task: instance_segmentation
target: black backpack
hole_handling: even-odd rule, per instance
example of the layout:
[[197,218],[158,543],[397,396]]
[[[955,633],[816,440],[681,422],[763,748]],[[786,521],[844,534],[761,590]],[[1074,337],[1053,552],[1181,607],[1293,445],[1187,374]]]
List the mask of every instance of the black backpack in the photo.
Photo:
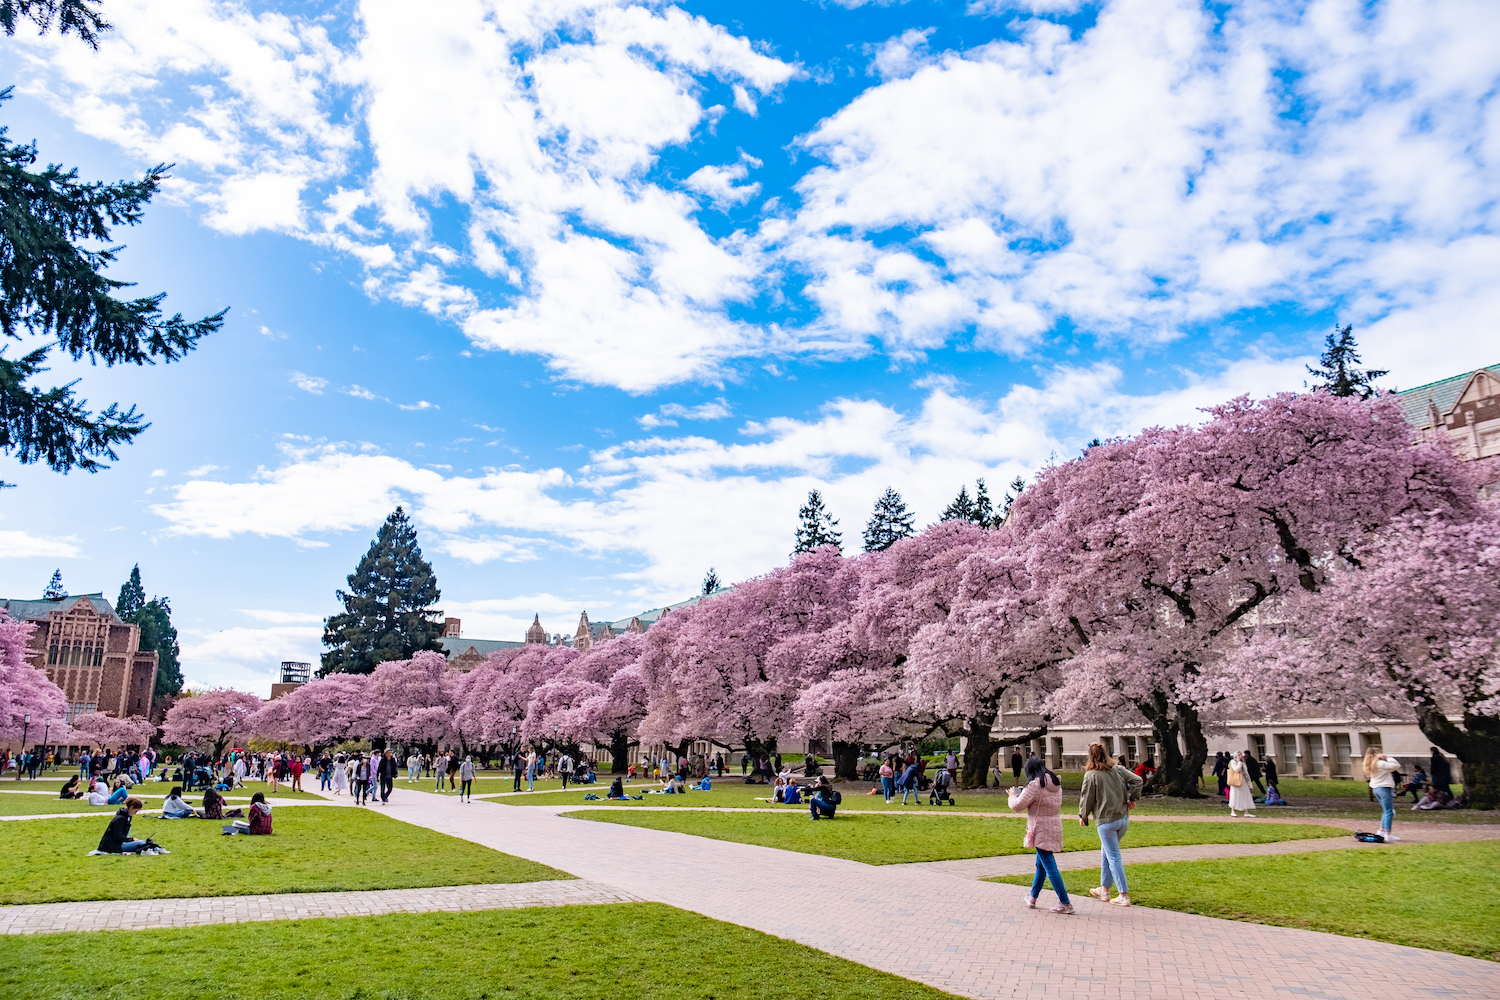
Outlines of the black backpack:
[[1355,831],[1353,835],[1357,841],[1365,843],[1384,843],[1384,839],[1377,834],[1372,832],[1360,831]]

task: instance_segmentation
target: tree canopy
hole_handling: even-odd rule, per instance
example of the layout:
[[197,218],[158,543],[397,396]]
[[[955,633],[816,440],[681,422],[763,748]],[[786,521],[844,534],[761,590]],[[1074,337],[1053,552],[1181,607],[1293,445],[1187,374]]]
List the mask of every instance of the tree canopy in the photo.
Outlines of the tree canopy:
[[370,673],[382,662],[407,659],[420,650],[439,651],[436,639],[442,634],[442,612],[433,607],[441,596],[431,565],[423,558],[415,530],[403,508],[398,506],[382,525],[377,536],[348,579],[349,590],[335,591],[346,611],[326,618],[323,643],[330,648],[323,655],[320,676],[337,672]]
[[1313,390],[1326,392],[1334,396],[1368,399],[1377,392],[1372,382],[1390,373],[1386,370],[1364,369],[1359,367],[1362,362],[1350,324],[1327,336],[1324,351],[1320,357],[1320,367],[1307,366],[1308,372],[1323,381],[1312,386]]
[[69,596],[68,589],[63,585],[60,568],[55,570],[48,585],[43,593],[43,600],[59,600]]
[[907,509],[903,499],[893,488],[888,487],[877,501],[863,534],[865,552],[883,551],[898,541],[914,534],[914,515]]
[[99,34],[112,29],[97,10],[100,0],[0,0],[0,26],[7,36],[13,36],[19,20],[28,19],[37,25],[40,34],[45,34],[55,23],[60,34],[77,34],[82,41],[97,50]]
[[837,529],[839,523],[827,509],[819,490],[811,490],[806,502],[799,510],[799,521],[793,555],[814,551],[826,545],[841,546],[841,534]]
[[141,629],[140,646],[141,650],[152,649],[158,653],[158,661],[154,698],[158,699],[179,693],[184,683],[179,660],[180,650],[177,631],[171,620],[170,598],[163,596],[156,596],[147,601],[138,564],[133,567],[127,582],[121,587],[115,607],[116,614],[123,621],[137,625]]

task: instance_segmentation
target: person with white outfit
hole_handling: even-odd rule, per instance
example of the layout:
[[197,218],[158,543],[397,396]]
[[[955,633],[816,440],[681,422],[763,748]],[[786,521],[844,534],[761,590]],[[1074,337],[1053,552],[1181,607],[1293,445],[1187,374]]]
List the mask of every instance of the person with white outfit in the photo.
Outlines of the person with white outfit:
[[1394,758],[1384,754],[1372,747],[1367,749],[1363,762],[1363,773],[1374,795],[1382,808],[1381,828],[1378,835],[1385,841],[1397,841],[1401,839],[1393,834],[1392,829],[1394,816],[1395,774],[1400,768],[1399,762]]
[[1229,798],[1229,806],[1232,818],[1236,815],[1237,810],[1243,811],[1246,817],[1255,819],[1253,789],[1248,769],[1244,762],[1244,751],[1239,751],[1229,764],[1227,777]]
[[333,766],[332,784],[334,795],[341,795],[348,790],[350,785],[349,774],[349,761],[339,761]]

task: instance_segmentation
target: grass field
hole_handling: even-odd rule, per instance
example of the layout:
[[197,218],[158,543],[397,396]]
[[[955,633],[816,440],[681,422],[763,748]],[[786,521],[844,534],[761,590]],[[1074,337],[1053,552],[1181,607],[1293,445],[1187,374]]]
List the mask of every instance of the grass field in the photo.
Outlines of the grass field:
[[0,904],[99,899],[134,899],[504,883],[573,877],[552,868],[361,810],[311,806],[275,811],[275,832],[271,837],[222,836],[219,822],[136,817],[132,832],[138,838],[150,835],[172,853],[158,856],[85,856],[99,844],[107,819],[57,819],[0,823]]
[[[563,814],[573,818],[649,828],[735,842],[848,859],[876,865],[945,860],[1029,853],[1023,846],[1025,819],[950,816],[941,820],[906,816],[842,815],[832,821],[812,822],[806,814],[777,814],[636,811],[613,813],[591,811]],[[1209,843],[1259,843],[1349,835],[1346,830],[1320,826],[1265,823],[1134,823],[1127,836],[1125,846],[1138,847]],[[1098,839],[1093,829],[1064,823],[1064,851],[1098,849]]]
[[[485,1000],[504,997],[513,1000],[767,1000],[943,1000],[951,995],[768,935],[656,904],[629,904],[349,918],[212,926],[175,930],[42,935],[0,938],[0,994],[11,1000],[201,1000],[205,997],[255,997],[259,1000]],[[670,954],[659,948],[671,940]]]
[[[1331,932],[1500,961],[1500,897],[1492,889],[1500,879],[1500,842],[1365,845],[1345,851],[1127,866],[1132,899],[1139,904],[1239,920]],[[1097,871],[1063,872],[1068,892],[1082,894],[1097,883]],[[1032,876],[998,878],[993,881],[1030,885]],[[1050,890],[1044,890],[1043,901],[1050,906]]]
[[[82,800],[64,800],[56,798],[54,794],[42,795],[18,794],[0,790],[0,816],[37,815],[68,813],[110,816],[117,810],[119,806],[93,806]],[[132,789],[132,794],[142,799],[147,810],[160,808],[165,797],[165,791],[140,793]],[[226,797],[230,808],[248,805],[250,792],[238,792]],[[267,794],[272,803],[284,797],[300,801],[317,799],[313,796],[301,795],[284,796]],[[196,808],[201,808],[201,795],[186,796],[188,802]]]

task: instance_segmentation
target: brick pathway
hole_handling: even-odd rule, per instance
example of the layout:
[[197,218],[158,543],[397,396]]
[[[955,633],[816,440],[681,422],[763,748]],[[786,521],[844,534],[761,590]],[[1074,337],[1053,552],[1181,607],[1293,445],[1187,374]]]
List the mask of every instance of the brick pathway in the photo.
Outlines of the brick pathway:
[[0,907],[0,935],[109,930],[141,930],[213,924],[408,913],[616,903],[636,901],[634,897],[615,888],[582,880],[554,880],[541,882],[391,890],[272,894],[268,895],[81,902]]

